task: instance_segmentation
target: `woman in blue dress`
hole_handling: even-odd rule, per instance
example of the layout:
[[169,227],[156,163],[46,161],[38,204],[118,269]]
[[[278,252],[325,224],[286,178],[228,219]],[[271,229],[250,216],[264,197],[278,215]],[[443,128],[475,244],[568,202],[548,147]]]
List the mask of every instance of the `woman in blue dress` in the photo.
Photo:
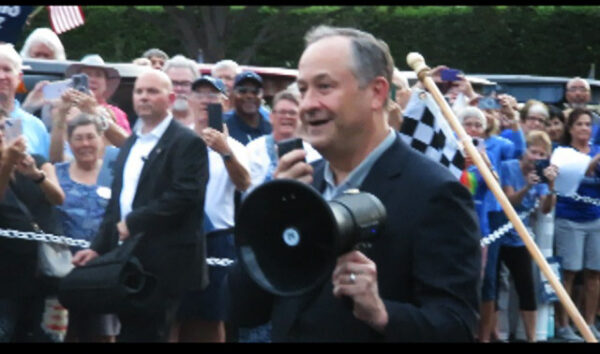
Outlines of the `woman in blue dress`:
[[[96,235],[103,218],[106,207],[110,198],[110,182],[99,183],[98,179],[104,162],[99,157],[102,150],[102,130],[98,119],[93,115],[81,113],[66,123],[61,108],[66,108],[64,101],[59,107],[55,124],[66,124],[68,141],[73,154],[74,160],[55,164],[56,171],[59,182],[66,195],[64,203],[58,209],[64,232],[67,237],[86,240],[91,242]],[[95,342],[112,342],[121,329],[116,315],[101,315],[69,311],[69,323],[66,341]],[[79,249],[74,247],[71,251],[75,252]]]

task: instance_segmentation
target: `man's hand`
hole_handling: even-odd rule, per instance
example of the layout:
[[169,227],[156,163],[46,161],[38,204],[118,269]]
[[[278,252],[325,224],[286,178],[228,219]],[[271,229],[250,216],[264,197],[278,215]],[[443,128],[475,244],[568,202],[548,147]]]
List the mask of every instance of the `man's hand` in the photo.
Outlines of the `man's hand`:
[[43,172],[36,167],[35,161],[31,155],[25,153],[24,157],[16,164],[16,169],[22,174],[28,178],[34,180],[40,179]]
[[87,263],[93,259],[98,257],[99,256],[97,252],[91,249],[86,249],[78,251],[73,257],[72,260],[72,264],[78,267],[83,266]]
[[9,145],[4,148],[2,156],[3,163],[10,164],[8,165],[14,166],[18,164],[18,162],[26,156],[26,143],[25,139],[23,135],[21,135],[10,143]]
[[215,151],[220,154],[232,154],[231,148],[229,146],[227,142],[227,135],[216,130],[210,127],[202,129],[202,138],[206,144],[208,146]]
[[32,113],[46,103],[43,93],[43,87],[50,83],[48,80],[42,80],[37,82],[33,89],[26,98],[22,105],[22,108],[31,113]]
[[122,241],[123,241],[129,237],[130,235],[127,225],[124,220],[122,220],[116,224],[119,235],[119,240]]
[[513,96],[505,94],[501,94],[497,96],[499,103],[501,106],[500,112],[506,119],[508,124],[512,126],[516,124],[518,129],[518,112],[513,108],[517,105],[516,100]]
[[308,184],[312,183],[313,179],[313,167],[305,161],[306,155],[306,151],[302,149],[295,149],[285,154],[279,159],[277,167],[273,175],[277,179],[281,179],[285,178],[290,179],[295,179]]
[[477,95],[474,90],[469,80],[463,75],[458,75],[459,80],[458,81],[458,91],[463,93],[463,94],[469,101],[469,102],[477,98]]
[[339,257],[332,276],[333,288],[333,295],[336,297],[347,296],[353,299],[353,315],[358,319],[365,322],[379,332],[383,332],[389,320],[387,311],[378,291],[377,273],[376,264],[359,251],[352,251]]

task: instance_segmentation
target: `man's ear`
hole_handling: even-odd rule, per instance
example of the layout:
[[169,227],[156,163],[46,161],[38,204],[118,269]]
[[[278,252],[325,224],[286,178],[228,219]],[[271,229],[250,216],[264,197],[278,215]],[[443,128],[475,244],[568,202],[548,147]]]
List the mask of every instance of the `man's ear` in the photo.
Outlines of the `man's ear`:
[[371,108],[374,110],[386,109],[385,108],[387,104],[387,100],[389,95],[390,84],[383,76],[377,76],[370,84],[373,95],[372,97]]
[[172,90],[169,94],[169,102],[171,106],[174,103],[176,96],[174,92]]

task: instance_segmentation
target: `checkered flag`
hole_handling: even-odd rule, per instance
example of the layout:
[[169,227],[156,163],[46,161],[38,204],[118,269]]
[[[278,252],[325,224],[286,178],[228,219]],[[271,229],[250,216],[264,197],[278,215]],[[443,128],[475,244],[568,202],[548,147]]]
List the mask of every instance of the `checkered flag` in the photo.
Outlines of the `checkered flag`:
[[404,113],[404,119],[401,127],[400,134],[403,140],[412,147],[449,168],[450,172],[459,180],[464,168],[464,154],[452,130],[446,121],[437,105],[431,96],[423,90],[413,90],[412,94]]

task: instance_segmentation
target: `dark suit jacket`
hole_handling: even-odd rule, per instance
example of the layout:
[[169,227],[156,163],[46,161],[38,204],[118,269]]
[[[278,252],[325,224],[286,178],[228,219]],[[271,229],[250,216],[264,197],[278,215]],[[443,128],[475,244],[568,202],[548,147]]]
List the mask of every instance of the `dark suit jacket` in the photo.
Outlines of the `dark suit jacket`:
[[[402,342],[425,341],[472,341],[477,320],[479,300],[478,292],[481,263],[478,226],[471,196],[446,168],[412,149],[398,138],[375,163],[360,188],[377,196],[387,209],[386,224],[371,248],[362,252],[377,265],[379,292],[389,314],[389,322],[383,335],[378,333],[354,317],[350,308],[332,295],[332,284],[330,279],[310,293],[296,297],[275,297],[257,288],[239,266],[232,275],[232,282],[244,289],[236,289],[233,305],[239,316],[240,325],[254,325],[272,319],[272,341],[350,341],[354,342],[393,341]],[[314,187],[321,192],[325,189],[323,160],[314,163]]]
[[[157,276],[160,288],[169,293],[178,293],[192,285],[196,287],[206,282],[205,243],[202,227],[204,198],[208,178],[207,151],[205,143],[192,131],[173,120],[149,155],[142,169],[132,206],[132,210],[126,217],[126,223],[131,235],[143,234],[135,252],[145,269]],[[116,161],[111,198],[98,234],[90,247],[101,255],[118,246],[118,233],[116,225],[121,219],[120,196],[123,185],[123,169],[131,149],[137,138],[136,134],[132,134],[123,145]]]

